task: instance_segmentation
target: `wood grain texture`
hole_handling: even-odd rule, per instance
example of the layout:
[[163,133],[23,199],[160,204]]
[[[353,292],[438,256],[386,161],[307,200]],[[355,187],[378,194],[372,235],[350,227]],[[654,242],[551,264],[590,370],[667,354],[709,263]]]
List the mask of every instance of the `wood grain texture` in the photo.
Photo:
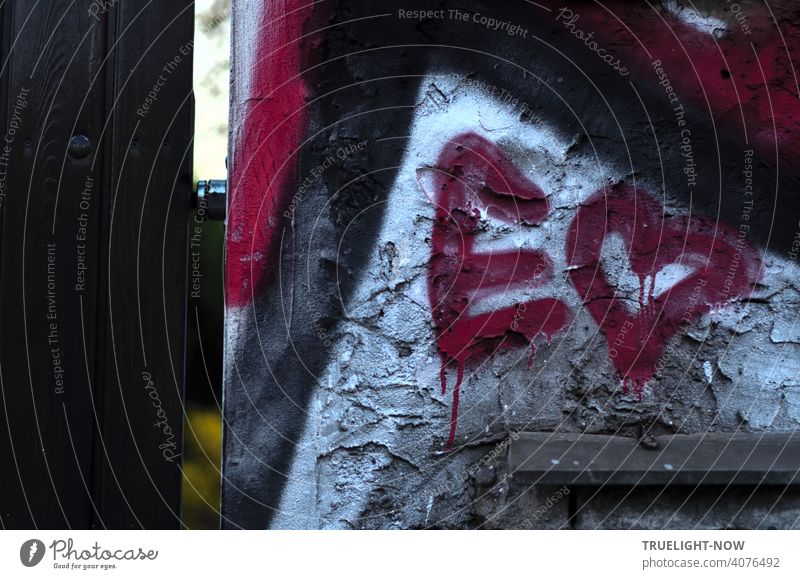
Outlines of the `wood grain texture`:
[[[158,390],[158,402],[175,430],[175,453],[180,455],[184,364],[186,281],[186,226],[190,209],[192,112],[191,57],[172,74],[157,103],[144,120],[136,114],[169,57],[193,39],[193,11],[189,2],[154,3],[143,0],[119,3],[98,14],[89,0],[37,2],[13,0],[2,5],[2,71],[3,127],[7,127],[21,94],[27,98],[11,148],[2,217],[2,250],[0,254],[0,371],[2,375],[0,446],[0,525],[6,528],[177,527],[180,501],[180,459],[165,460],[159,447],[165,441],[154,401],[142,377],[146,371]],[[69,145],[78,136],[78,147]]]
[[[85,368],[94,366],[95,309],[93,292],[75,292],[78,252],[76,217],[85,212],[90,235],[82,243],[87,256],[97,252],[97,202],[85,211],[79,208],[79,196],[88,178],[101,180],[92,156],[77,160],[66,153],[72,134],[83,134],[91,138],[98,134],[102,111],[102,86],[89,88],[97,66],[90,55],[104,44],[104,33],[88,15],[85,3],[56,2],[36,3],[6,2],[5,11],[13,47],[4,75],[6,82],[7,136],[16,106],[19,124],[12,138],[3,211],[3,237],[0,273],[0,320],[3,330],[0,345],[4,415],[8,426],[3,462],[7,466],[6,452],[11,454],[13,468],[3,467],[3,524],[7,527],[89,527],[93,518],[91,498],[93,447],[93,383]],[[94,281],[94,268],[89,271],[88,286]]]
[[[186,295],[187,224],[191,205],[192,61],[193,3],[188,0],[157,4],[143,1],[120,3],[116,8],[113,90],[113,108],[109,109],[109,129],[113,144],[109,168],[110,186],[102,244],[104,320],[99,349],[104,363],[97,375],[105,386],[100,404],[104,418],[100,439],[110,451],[105,461],[98,461],[97,492],[105,526],[117,528],[174,528],[179,526],[181,476],[179,455],[182,447],[184,358]],[[152,107],[139,113],[160,79],[164,82]]]

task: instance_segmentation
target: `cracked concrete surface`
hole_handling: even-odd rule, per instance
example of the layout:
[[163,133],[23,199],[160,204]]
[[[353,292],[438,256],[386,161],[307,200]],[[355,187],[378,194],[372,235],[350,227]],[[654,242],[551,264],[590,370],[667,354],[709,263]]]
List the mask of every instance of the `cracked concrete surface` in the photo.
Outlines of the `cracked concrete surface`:
[[[423,87],[408,150],[392,191],[380,235],[343,320],[329,336],[331,361],[320,379],[275,527],[370,528],[557,528],[568,524],[569,499],[563,498],[532,522],[530,516],[554,489],[518,487],[506,471],[503,452],[486,461],[484,457],[518,430],[602,433],[635,436],[642,425],[655,434],[672,432],[794,430],[800,421],[800,272],[794,263],[775,255],[765,255],[763,278],[755,293],[705,314],[670,340],[641,401],[621,389],[620,380],[609,360],[609,347],[570,282],[563,249],[567,228],[582,200],[602,186],[626,180],[626,175],[598,163],[587,146],[559,138],[538,124],[520,126],[518,113],[474,88],[463,89],[453,78],[432,77]],[[555,261],[555,278],[548,286],[522,291],[525,298],[557,295],[576,312],[570,326],[549,342],[540,339],[530,370],[528,349],[504,351],[467,370],[463,385],[455,451],[444,452],[452,394],[439,392],[440,362],[428,300],[426,274],[430,257],[433,208],[419,187],[417,169],[432,166],[443,142],[463,129],[474,130],[476,110],[486,136],[502,145],[517,166],[546,192],[553,211],[541,226],[498,224],[484,218],[481,242],[494,249],[513,247],[545,248]],[[604,517],[602,504],[612,505],[619,491],[611,489],[570,523],[585,528],[606,524],[622,528],[659,522],[676,527],[692,522],[691,513],[659,506],[642,515],[629,505],[610,518]],[[635,310],[639,285],[628,266],[623,245],[610,242],[603,257],[611,279]],[[657,296],[687,275],[685,267],[659,272]],[[482,305],[490,310],[523,298],[505,294]],[[726,514],[708,513],[701,524],[712,526]],[[684,212],[678,203],[667,206],[667,212]],[[760,517],[756,508],[746,515],[748,521]],[[733,526],[748,524],[741,515]]]

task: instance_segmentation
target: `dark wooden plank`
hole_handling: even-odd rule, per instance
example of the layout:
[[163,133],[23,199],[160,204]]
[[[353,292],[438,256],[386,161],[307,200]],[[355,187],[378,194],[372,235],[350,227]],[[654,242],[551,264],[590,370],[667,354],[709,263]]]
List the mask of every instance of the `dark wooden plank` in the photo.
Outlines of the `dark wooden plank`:
[[[12,47],[4,70],[6,122],[3,131],[10,138],[2,217],[2,255],[0,259],[0,369],[2,376],[0,460],[0,510],[4,527],[88,527],[93,519],[92,485],[94,418],[92,373],[95,361],[95,305],[99,215],[97,194],[102,187],[101,166],[94,155],[102,123],[104,91],[100,60],[106,33],[88,13],[90,1],[55,0],[47,2],[13,1],[4,4],[4,30]],[[89,147],[70,148],[71,139],[78,134],[88,138]],[[87,203],[82,204],[87,182],[93,183]],[[78,280],[79,262],[87,266]]]
[[781,433],[711,433],[691,435],[674,435],[659,437],[656,448],[647,448],[633,438],[601,435],[546,433],[520,433],[519,438],[510,444],[509,465],[515,479],[522,482],[540,484],[617,485],[659,485],[672,484],[687,485],[768,484],[779,485],[800,484],[800,435]]
[[109,203],[104,207],[107,226],[103,233],[104,325],[100,346],[102,365],[98,370],[98,380],[103,381],[101,451],[108,450],[107,459],[98,465],[96,484],[103,525],[114,528],[178,528],[180,521],[181,464],[187,281],[187,229],[191,207],[191,139],[193,123],[192,75],[193,1],[156,2],[133,0],[115,4],[110,12],[110,26],[117,43],[112,53],[115,65],[112,86],[114,104],[108,128],[111,134]]
[[[0,420],[3,426],[0,430],[0,465],[4,465],[0,473],[0,485],[9,497],[8,502],[4,499],[0,499],[0,528],[6,528],[6,519],[10,519],[8,524],[18,524],[29,517],[24,502],[15,464],[10,429],[6,426],[7,400],[2,373],[2,358],[0,358],[0,413]],[[0,104],[0,126],[4,133],[6,125],[6,109],[8,86],[8,54],[11,46],[10,5],[3,1],[0,5]],[[0,252],[2,252],[4,211],[4,205],[7,188],[7,165],[5,159],[0,166]],[[2,262],[0,258],[0,277],[2,274]]]
[[[191,205],[192,70],[193,9],[191,1],[157,3],[141,0],[100,5],[93,0],[5,1],[0,6],[0,51],[6,64],[0,73],[0,119],[4,138],[13,120],[15,133],[5,154],[0,211],[0,491],[0,526],[7,528],[179,527],[185,335],[187,226]],[[138,114],[161,75],[169,79],[145,114]]]

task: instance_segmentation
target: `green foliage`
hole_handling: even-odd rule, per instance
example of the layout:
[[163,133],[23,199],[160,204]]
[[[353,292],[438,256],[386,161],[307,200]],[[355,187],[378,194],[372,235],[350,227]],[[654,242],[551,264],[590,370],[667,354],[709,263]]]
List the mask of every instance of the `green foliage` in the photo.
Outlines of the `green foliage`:
[[196,407],[188,409],[184,440],[183,491],[183,525],[189,529],[219,529],[221,447],[222,426],[220,412],[215,408]]

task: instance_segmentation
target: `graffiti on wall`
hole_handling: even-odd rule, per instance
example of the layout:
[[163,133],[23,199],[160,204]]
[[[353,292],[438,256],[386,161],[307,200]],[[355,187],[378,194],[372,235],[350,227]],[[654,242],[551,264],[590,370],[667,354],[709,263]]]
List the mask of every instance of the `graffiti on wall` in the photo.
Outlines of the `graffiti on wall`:
[[[647,193],[625,185],[593,193],[579,208],[570,226],[564,249],[572,282],[608,342],[610,356],[626,391],[630,388],[640,398],[666,345],[682,324],[688,324],[709,311],[750,295],[759,276],[759,260],[755,251],[730,227],[700,218],[667,217],[662,206]],[[460,391],[466,362],[479,362],[503,348],[530,346],[529,368],[535,354],[535,338],[545,336],[548,340],[565,327],[572,316],[569,306],[556,297],[544,297],[476,315],[471,313],[488,294],[506,293],[518,286],[538,287],[553,280],[553,260],[544,252],[533,250],[482,252],[475,247],[482,222],[488,219],[537,226],[550,212],[546,194],[520,172],[497,145],[474,133],[457,135],[445,145],[434,168],[418,170],[435,173],[426,194],[436,208],[428,282],[432,315],[438,328],[437,343],[442,356],[441,389],[445,394],[447,363],[455,361],[457,377],[453,390],[452,415],[448,446],[454,442]],[[617,235],[625,246],[621,258],[629,260],[629,273],[637,277],[638,302],[632,302],[617,294],[616,287],[610,284],[600,259],[608,237]],[[671,285],[657,284],[667,267],[685,270]]]
[[[571,226],[566,248],[572,281],[608,342],[609,354],[621,379],[639,395],[653,374],[666,345],[682,325],[688,324],[712,310],[751,296],[760,271],[758,255],[741,237],[737,231],[725,225],[699,218],[668,217],[659,203],[645,192],[624,186],[595,193],[579,209]],[[637,278],[639,289],[637,302],[619,298],[601,266],[600,257],[604,243],[612,235],[621,236],[631,271]],[[685,270],[673,285],[656,289],[659,277],[667,267],[677,267]],[[617,343],[619,333],[625,333],[625,339]]]
[[[224,502],[242,526],[360,526],[401,516],[401,526],[428,526],[442,487],[441,461],[459,462],[484,440],[526,430],[636,435],[640,428],[657,432],[786,429],[800,423],[800,335],[792,320],[800,299],[796,268],[800,216],[796,196],[800,91],[790,54],[797,41],[798,9],[781,2],[773,6],[784,27],[763,7],[742,1],[738,12],[708,3],[552,2],[456,0],[422,18],[415,2],[345,2],[340,9],[288,0],[238,18],[226,276],[228,335],[226,392],[228,440]],[[330,479],[343,495],[332,497],[316,482]],[[381,510],[388,494],[409,499]]]
[[519,172],[496,145],[473,133],[457,136],[445,146],[438,160],[431,191],[425,192],[436,207],[429,275],[430,308],[438,328],[438,345],[442,355],[441,380],[442,394],[446,392],[446,366],[449,361],[456,362],[457,378],[453,390],[452,415],[448,446],[453,444],[457,421],[459,393],[466,363],[471,360],[481,361],[499,349],[529,345],[532,355],[535,351],[534,339],[540,336],[551,337],[567,324],[569,309],[562,301],[552,298],[542,298],[475,315],[470,313],[483,293],[506,293],[516,285],[539,285],[552,278],[552,261],[545,253],[535,250],[495,252],[482,252],[474,246],[482,217],[533,225],[540,223],[548,214],[548,202],[543,192]]

